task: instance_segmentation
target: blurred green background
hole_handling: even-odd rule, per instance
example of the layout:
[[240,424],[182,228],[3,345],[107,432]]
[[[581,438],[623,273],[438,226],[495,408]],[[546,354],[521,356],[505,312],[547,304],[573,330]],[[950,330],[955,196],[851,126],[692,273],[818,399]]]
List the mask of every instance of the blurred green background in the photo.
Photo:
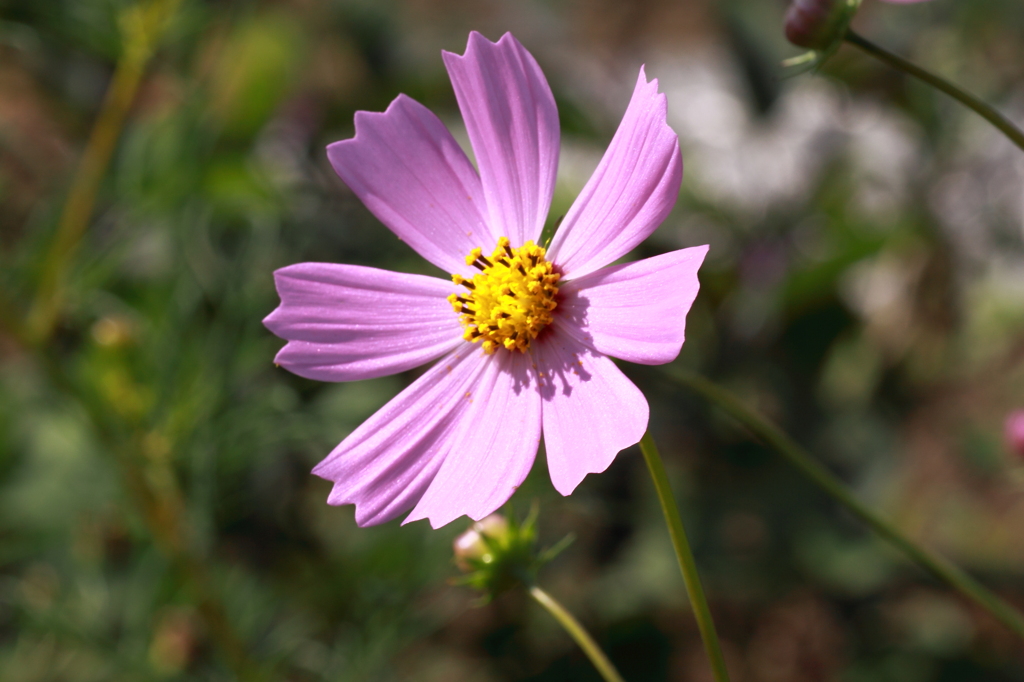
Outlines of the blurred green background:
[[[324,680],[593,681],[598,675],[548,615],[515,591],[480,609],[467,589],[452,586],[451,542],[466,520],[433,532],[425,522],[358,529],[350,507],[327,507],[328,483],[307,473],[344,436],[418,374],[340,385],[306,381],[272,365],[280,342],[260,322],[277,304],[271,272],[287,264],[318,259],[428,273],[429,266],[379,224],[331,171],[324,145],[351,136],[354,110],[382,110],[401,91],[438,112],[464,144],[466,139],[439,50],[463,51],[470,29],[495,40],[510,29],[543,66],[559,104],[564,144],[552,216],[563,214],[596,165],[624,110],[641,63],[660,81],[685,158],[683,189],[675,212],[634,257],[705,243],[712,245],[678,365],[712,377],[773,418],[905,532],[964,566],[1009,600],[1024,608],[1024,461],[1003,446],[1002,420],[1024,397],[1024,155],[972,112],[846,47],[818,75],[788,75],[777,64],[800,51],[784,44],[781,0],[522,1],[480,0],[185,0],[173,11],[131,103],[80,238],[59,237],[66,200],[119,59],[148,25],[122,0],[0,0],[0,665],[0,680]],[[993,620],[904,561],[730,420],[649,367],[623,366],[652,403],[652,429],[667,460],[735,682],[1024,680],[1024,647]],[[520,516],[538,499],[543,542],[576,532],[577,542],[541,574],[541,581],[592,630],[629,681],[711,679],[643,460],[632,448],[567,499],[552,491],[542,456],[512,503]],[[862,34],[960,83],[1024,124],[1024,5],[1018,0],[943,0],[902,7],[866,0],[855,25]]]

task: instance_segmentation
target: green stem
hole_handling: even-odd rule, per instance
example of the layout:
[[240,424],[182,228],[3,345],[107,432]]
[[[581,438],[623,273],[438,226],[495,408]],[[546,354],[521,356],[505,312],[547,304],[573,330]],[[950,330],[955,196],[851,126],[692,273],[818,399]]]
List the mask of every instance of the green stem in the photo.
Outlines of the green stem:
[[979,605],[1016,634],[1024,638],[1024,615],[1008,604],[956,566],[915,543],[853,496],[839,480],[776,426],[747,407],[727,391],[702,377],[687,374],[671,373],[670,377],[720,408],[743,425],[758,438],[784,458],[821,489],[840,503],[878,534],[930,573]]
[[676,505],[662,460],[656,445],[649,432],[646,432],[640,442],[640,446],[654,483],[681,571],[689,598],[716,682],[728,682],[729,677],[711,613],[701,583],[694,558]]
[[1024,150],[1024,133],[1008,119],[991,106],[974,96],[962,90],[948,81],[874,44],[848,28],[844,36],[845,40],[868,54],[893,67],[917,78],[954,98],[987,120],[1011,140],[1015,145]]
[[529,594],[556,619],[565,630],[581,648],[606,682],[624,682],[622,677],[608,658],[582,625],[576,620],[574,616],[549,594],[536,585],[530,585]]
[[124,47],[75,174],[51,244],[42,262],[39,286],[29,311],[26,326],[26,334],[37,344],[45,343],[54,328],[62,302],[67,270],[89,224],[100,188],[125,123],[156,45],[182,0],[152,0],[147,4],[130,6],[121,17]]

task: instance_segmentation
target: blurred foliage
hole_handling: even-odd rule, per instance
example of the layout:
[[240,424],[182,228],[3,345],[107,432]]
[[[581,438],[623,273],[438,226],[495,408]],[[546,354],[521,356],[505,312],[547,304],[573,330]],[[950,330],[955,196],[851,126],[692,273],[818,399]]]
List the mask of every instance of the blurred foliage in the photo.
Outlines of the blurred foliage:
[[[1003,416],[1024,402],[1024,158],[993,131],[943,97],[845,49],[818,75],[782,79],[781,1],[475,3],[437,0],[184,1],[152,61],[69,270],[57,328],[41,347],[20,336],[73,174],[122,49],[118,21],[129,0],[0,0],[0,491],[0,679],[6,680],[595,680],[587,661],[545,615],[514,591],[479,609],[468,589],[452,587],[451,541],[467,524],[354,527],[351,508],[325,505],[329,484],[307,473],[340,440],[417,374],[337,386],[307,381],[272,366],[279,342],[259,323],[277,304],[270,272],[290,263],[319,259],[425,272],[429,267],[377,223],[328,168],[323,146],[351,134],[354,109],[382,110],[399,91],[425,102],[465,137],[438,51],[462,51],[470,28],[495,39],[509,29],[537,56],[553,86],[562,116],[564,148],[552,219],[565,213],[613,133],[641,63],[662,83],[687,165],[676,211],[636,257],[705,242],[712,246],[680,363],[721,381],[783,426],[903,529],[966,566],[1011,601],[1024,605],[1024,467],[999,441]],[[656,368],[624,367],[652,402],[652,428],[665,453],[736,681],[964,681],[1024,679],[1023,647],[996,624],[904,563],[732,423],[665,380]],[[632,449],[566,499],[552,491],[542,459],[513,502],[522,510],[539,499],[541,545],[573,532],[580,538],[539,579],[596,634],[627,679],[706,679],[706,665],[643,463]],[[861,33],[942,73],[1024,122],[1024,10],[1018,0],[939,1],[910,7],[867,2],[855,23]]]

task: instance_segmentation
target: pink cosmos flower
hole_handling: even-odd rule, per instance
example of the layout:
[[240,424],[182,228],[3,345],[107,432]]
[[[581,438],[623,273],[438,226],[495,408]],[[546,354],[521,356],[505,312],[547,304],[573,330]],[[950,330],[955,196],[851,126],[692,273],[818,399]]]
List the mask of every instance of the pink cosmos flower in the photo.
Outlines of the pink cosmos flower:
[[461,516],[481,520],[507,501],[531,469],[543,433],[552,485],[562,494],[569,495],[588,473],[605,471],[619,451],[641,440],[650,412],[643,394],[618,370],[611,357],[649,365],[671,362],[682,348],[686,315],[698,292],[697,272],[708,247],[689,248],[631,263],[609,266],[652,233],[673,208],[681,184],[682,162],[677,138],[666,122],[666,98],[641,72],[626,113],[605,154],[547,248],[537,245],[553,193],[559,153],[559,120],[551,90],[533,56],[509,33],[494,44],[474,31],[464,55],[442,53],[479,167],[475,169],[441,121],[421,104],[400,94],[383,113],[356,112],[354,137],[326,148],[334,169],[373,214],[428,261],[452,275],[449,280],[343,264],[301,263],[274,272],[281,304],[263,323],[287,342],[275,361],[298,375],[322,381],[357,381],[401,372],[439,358],[437,363],[353,432],[313,472],[334,483],[329,504],[354,504],[359,526],[382,523],[412,509],[405,522],[427,518],[435,529]]

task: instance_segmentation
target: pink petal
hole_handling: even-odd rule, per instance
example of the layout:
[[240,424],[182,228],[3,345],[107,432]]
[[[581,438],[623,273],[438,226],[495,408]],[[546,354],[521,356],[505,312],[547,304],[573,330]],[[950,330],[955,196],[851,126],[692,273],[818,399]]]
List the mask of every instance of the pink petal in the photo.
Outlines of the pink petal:
[[472,387],[459,396],[461,404],[467,408],[462,414],[458,433],[447,457],[428,489],[405,522],[429,518],[432,527],[438,528],[463,515],[479,520],[492,513],[509,499],[528,474],[536,455],[540,436],[541,414],[540,397],[533,383],[530,356],[522,353],[500,351],[488,357],[484,371]]
[[537,362],[543,407],[543,432],[549,470],[553,485],[562,495],[570,495],[588,473],[599,473],[607,468],[621,450],[638,442],[647,428],[649,413],[648,403],[641,392],[630,382],[607,356],[591,351],[568,336],[556,331],[534,345],[533,353]]
[[327,501],[333,505],[356,504],[356,522],[361,526],[375,525],[393,519],[417,503],[451,450],[452,441],[470,405],[462,396],[475,387],[489,360],[476,346],[464,344],[456,352],[439,362],[349,435],[330,455],[314,468],[313,473],[336,483]]
[[626,112],[602,160],[561,224],[548,251],[548,258],[558,264],[567,280],[596,270],[627,253],[652,233],[669,214],[678,196],[682,175],[682,160],[676,135],[666,123],[667,106],[665,95],[657,93],[658,79],[648,82],[643,68]]
[[264,324],[276,335],[289,341],[274,359],[276,363],[301,376],[322,381],[346,381],[384,376],[413,368],[441,356],[462,342],[460,322],[446,298],[455,288],[451,282],[432,277],[399,273],[359,266],[322,263],[302,263],[276,270],[275,280],[282,304],[264,320]]
[[479,167],[490,224],[498,236],[507,236],[514,246],[539,238],[553,194],[559,154],[559,121],[554,99],[545,77],[533,57],[509,32],[493,44],[477,32],[471,32],[464,57],[444,51],[443,58],[451,79]]
[[450,273],[468,272],[463,257],[476,247],[493,245],[498,235],[491,234],[484,219],[484,195],[479,178],[465,154],[439,119],[422,105],[404,95],[399,95],[383,113],[357,112],[355,116],[356,136],[327,146],[328,157],[337,173],[375,216],[428,261]]
[[699,290],[697,272],[708,250],[706,245],[672,252],[634,262],[605,268],[565,284],[558,290],[562,297],[558,306],[556,324],[580,342],[600,352],[635,363],[653,365],[670,362],[678,356],[685,337],[685,318]]

